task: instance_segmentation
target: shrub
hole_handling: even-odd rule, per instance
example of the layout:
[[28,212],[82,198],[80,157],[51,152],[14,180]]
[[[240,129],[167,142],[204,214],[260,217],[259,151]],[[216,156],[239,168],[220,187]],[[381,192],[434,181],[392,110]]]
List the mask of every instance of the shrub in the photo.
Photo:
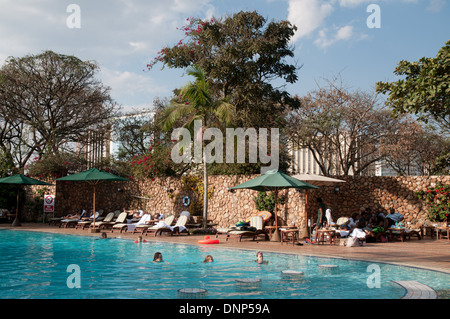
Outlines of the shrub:
[[[274,212],[275,204],[274,197],[274,193],[272,192],[268,193],[264,192],[258,192],[258,195],[254,197],[254,200],[257,210],[262,211],[268,211],[272,213]],[[286,197],[282,195],[278,195],[277,202],[278,205],[282,205],[285,203]]]
[[428,214],[427,218],[431,221],[435,221],[440,222],[448,220],[449,213],[450,209],[450,185],[443,185],[439,183],[433,187],[429,187],[425,190],[422,190],[415,193],[418,198],[425,201],[428,209]]

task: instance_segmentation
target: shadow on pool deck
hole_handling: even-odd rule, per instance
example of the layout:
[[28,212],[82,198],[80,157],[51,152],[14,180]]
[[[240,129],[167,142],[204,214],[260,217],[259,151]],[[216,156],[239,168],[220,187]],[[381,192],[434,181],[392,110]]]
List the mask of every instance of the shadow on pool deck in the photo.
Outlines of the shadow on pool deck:
[[[425,239],[419,240],[415,238],[405,242],[374,243],[370,243],[363,247],[352,247],[321,245],[313,245],[304,243],[302,246],[265,241],[253,241],[250,239],[244,239],[240,242],[233,238],[225,242],[225,238],[223,235],[219,237],[220,242],[217,246],[230,248],[269,251],[283,253],[290,253],[302,255],[307,255],[322,256],[390,263],[430,269],[450,273],[450,240],[438,240]],[[13,228],[7,224],[0,224],[0,229],[5,229],[35,231],[100,237],[101,233],[92,233],[88,230],[59,228],[58,226],[50,226],[46,224],[32,224],[24,223],[21,227]],[[177,236],[165,235],[156,237],[152,236],[143,236],[147,241],[170,242],[188,244],[198,244],[197,241],[203,239],[204,235],[194,235],[188,236],[184,234]],[[126,239],[134,240],[141,234],[122,233],[106,231],[108,237],[120,237]]]

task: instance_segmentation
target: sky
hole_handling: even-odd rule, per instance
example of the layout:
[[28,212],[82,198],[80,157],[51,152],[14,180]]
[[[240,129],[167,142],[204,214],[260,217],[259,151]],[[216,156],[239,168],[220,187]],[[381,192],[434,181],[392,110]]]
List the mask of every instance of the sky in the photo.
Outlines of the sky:
[[422,57],[435,57],[438,51],[450,38],[450,4],[445,0],[227,0],[68,0],[0,0],[0,65],[4,64],[8,57],[20,57],[49,50],[62,54],[73,55],[83,60],[96,61],[100,68],[98,78],[111,89],[111,96],[120,106],[123,113],[152,108],[154,99],[171,97],[173,89],[181,87],[190,80],[183,70],[162,69],[162,65],[158,64],[149,71],[146,67],[163,47],[176,45],[185,35],[180,28],[186,25],[186,19],[190,17],[205,19],[225,17],[241,11],[256,11],[270,21],[288,20],[299,28],[291,42],[295,56],[292,61],[303,67],[298,71],[299,81],[286,87],[291,95],[304,95],[328,79],[339,76],[348,89],[373,92],[377,81],[396,81],[394,70],[400,60],[416,61]]

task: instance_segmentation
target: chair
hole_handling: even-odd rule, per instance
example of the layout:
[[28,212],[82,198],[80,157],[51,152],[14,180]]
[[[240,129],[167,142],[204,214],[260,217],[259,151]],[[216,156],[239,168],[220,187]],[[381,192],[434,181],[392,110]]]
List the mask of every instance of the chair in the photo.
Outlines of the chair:
[[125,222],[128,215],[126,212],[121,212],[123,213],[120,213],[115,222],[110,223],[105,226],[111,226],[111,232],[113,232],[115,227],[120,229],[122,227],[127,226],[127,223]]
[[139,220],[138,222],[134,223],[122,223],[116,224],[112,226],[112,231],[114,231],[114,229],[119,229],[121,233],[123,230],[130,231],[132,230],[134,234],[134,230],[138,227],[142,225],[142,226],[146,226],[146,222],[152,219],[150,214],[144,214]]
[[269,239],[269,237],[267,233],[264,228],[264,222],[262,217],[260,216],[255,216],[250,218],[250,227],[252,227],[256,230],[233,230],[233,229],[227,232],[227,236],[226,238],[227,242],[230,237],[238,237],[239,242],[241,241],[243,237],[252,237],[254,241],[258,236],[263,235],[265,240]]
[[96,216],[95,220],[96,218],[96,222],[97,220],[100,221],[105,220],[103,219],[107,217],[103,217],[104,210],[102,209],[98,211],[98,216]]
[[346,223],[349,219],[348,217],[340,217],[336,222],[337,229],[338,228],[340,228],[340,226]]
[[450,228],[448,227],[438,227],[436,228],[437,234],[437,239],[448,239],[450,242]]
[[106,227],[108,224],[112,223],[112,221],[114,217],[114,213],[108,213],[106,217],[102,220],[97,221],[97,218],[95,222],[91,223],[90,227],[93,228],[97,228],[101,229]]
[[147,236],[148,233],[155,233],[155,236],[157,236],[159,230],[165,228],[169,228],[173,222],[175,218],[175,216],[174,215],[170,215],[162,221],[161,221],[157,224],[152,226],[148,225],[148,227],[143,227],[142,234],[144,234]]
[[69,227],[75,228],[78,222],[82,221],[78,219],[62,219],[64,220],[60,220],[59,228],[71,228]]
[[165,232],[167,232],[171,234],[169,235],[174,235],[174,234],[178,235],[182,233],[187,233],[187,235],[190,235],[189,231],[186,227],[186,224],[188,220],[188,216],[184,215],[181,215],[178,219],[176,223],[173,227],[166,227],[158,229],[157,233],[154,235],[156,236],[159,231],[160,235]]
[[93,220],[81,220],[77,221],[77,222],[75,226],[75,229],[81,228],[83,230],[91,225],[92,221]]
[[[92,217],[89,217],[89,219],[85,219],[78,222],[75,226],[76,230],[78,228],[82,228],[83,230],[91,225],[93,221]],[[97,219],[103,212],[103,210],[101,210],[101,213],[97,212],[95,212],[95,219]]]

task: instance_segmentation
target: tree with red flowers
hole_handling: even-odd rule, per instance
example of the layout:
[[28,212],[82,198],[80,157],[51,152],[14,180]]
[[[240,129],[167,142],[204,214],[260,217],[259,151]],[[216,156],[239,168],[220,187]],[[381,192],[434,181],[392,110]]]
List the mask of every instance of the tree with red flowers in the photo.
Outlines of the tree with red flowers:
[[286,84],[294,84],[298,79],[297,72],[298,68],[292,60],[294,56],[290,41],[297,28],[287,21],[268,21],[256,12],[242,12],[220,19],[215,18],[206,20],[187,18],[187,25],[180,30],[184,32],[185,37],[174,46],[163,48],[154,59],[148,65],[149,70],[159,63],[166,67],[184,69],[194,64],[204,71],[209,82],[209,86],[212,96],[217,99],[228,99],[236,108],[234,124],[239,127],[282,127],[284,122],[283,112],[286,108],[295,109],[300,106],[299,102],[291,96],[284,88]]

